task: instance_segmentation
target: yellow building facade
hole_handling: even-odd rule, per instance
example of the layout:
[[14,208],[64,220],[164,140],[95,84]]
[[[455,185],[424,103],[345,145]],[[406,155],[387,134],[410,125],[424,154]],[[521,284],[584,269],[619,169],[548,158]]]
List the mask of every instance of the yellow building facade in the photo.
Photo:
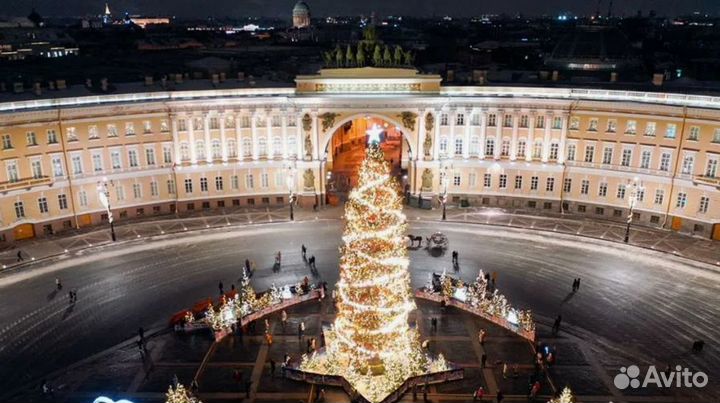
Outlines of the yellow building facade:
[[338,129],[352,120],[372,116],[395,126],[405,137],[401,166],[408,171],[407,190],[411,195],[435,200],[446,186],[451,203],[518,209],[529,213],[546,211],[570,213],[611,220],[625,220],[633,197],[635,223],[720,239],[720,97],[600,90],[508,87],[443,87],[438,76],[417,74],[414,70],[365,68],[321,71],[320,75],[297,77],[297,88],[257,88],[239,84],[234,88],[183,91],[155,89],[124,93],[68,97],[60,92],[33,100],[15,100],[7,94],[0,103],[0,129],[2,164],[0,171],[0,239],[11,241],[107,222],[107,209],[101,203],[100,192],[106,192],[115,221],[192,210],[285,205],[291,189],[305,206],[324,203],[328,163],[333,158],[328,146]]

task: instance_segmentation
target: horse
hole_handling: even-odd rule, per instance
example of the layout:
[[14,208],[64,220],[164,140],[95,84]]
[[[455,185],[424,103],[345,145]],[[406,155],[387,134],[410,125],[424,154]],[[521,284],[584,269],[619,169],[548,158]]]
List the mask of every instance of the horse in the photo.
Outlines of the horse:
[[406,236],[410,239],[411,243],[410,247],[414,247],[414,244],[417,240],[418,244],[418,248],[422,246],[422,240],[423,240],[422,236],[415,236],[410,234]]

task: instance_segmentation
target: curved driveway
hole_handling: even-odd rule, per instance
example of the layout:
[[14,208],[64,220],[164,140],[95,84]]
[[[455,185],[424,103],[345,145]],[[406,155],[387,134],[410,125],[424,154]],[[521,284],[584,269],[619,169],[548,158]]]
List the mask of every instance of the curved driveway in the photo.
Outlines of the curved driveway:
[[[269,287],[271,283],[283,284],[312,275],[300,258],[300,245],[304,242],[316,257],[320,277],[333,285],[337,278],[338,249],[342,225],[337,219],[306,222],[272,224],[167,237],[94,250],[68,260],[51,263],[23,277],[9,276],[0,280],[0,391],[35,379],[133,337],[140,325],[147,329],[165,324],[170,315],[205,297],[218,295],[217,282],[223,281],[227,290],[238,279],[244,258],[255,260],[259,269],[252,282],[258,291]],[[720,352],[714,342],[720,339],[720,293],[720,275],[711,268],[671,256],[607,242],[540,232],[463,224],[415,221],[410,224],[409,233],[426,235],[438,229],[448,234],[451,248],[460,251],[460,276],[469,282],[476,277],[478,268],[498,272],[498,287],[516,307],[531,308],[545,324],[561,311],[568,331],[595,345],[609,345],[627,354],[642,356],[660,365],[675,363],[706,371],[712,383],[720,374]],[[410,251],[413,286],[423,286],[430,271],[451,270],[450,256],[432,257],[424,250]],[[702,337],[707,343],[704,354],[696,356],[687,354],[691,341]],[[283,252],[283,268],[276,274],[270,269],[277,249]],[[579,293],[568,296],[574,276],[583,278]],[[77,289],[78,303],[70,307],[66,290]],[[61,293],[54,293],[54,277],[61,277],[65,287]]]

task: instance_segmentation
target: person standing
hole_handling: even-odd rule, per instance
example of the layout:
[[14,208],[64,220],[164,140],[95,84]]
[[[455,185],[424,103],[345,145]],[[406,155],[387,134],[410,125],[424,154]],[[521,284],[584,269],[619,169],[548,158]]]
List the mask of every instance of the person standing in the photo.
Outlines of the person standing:
[[306,255],[307,249],[305,245],[303,243],[301,246],[302,258],[305,259],[306,259]]
[[536,399],[541,387],[541,385],[539,381],[535,381],[531,388],[530,393],[530,400],[533,401]]
[[577,278],[576,283],[576,291],[579,290],[581,278]]
[[56,287],[58,291],[62,289],[62,284],[60,279],[58,278],[56,278],[55,281]]
[[25,260],[24,259],[22,255],[22,251],[20,250],[18,250],[17,255],[17,262],[21,262]]
[[553,335],[557,335],[559,332],[562,320],[562,316],[560,315],[558,315],[554,322],[552,329],[552,333]]
[[473,397],[473,402],[478,401],[482,401],[485,393],[484,388],[481,386],[474,392]]
[[508,366],[506,361],[505,363],[504,361],[502,369],[502,373],[503,379],[507,379],[508,370]]
[[223,295],[224,293],[224,286],[222,281],[221,280],[218,284],[218,288],[219,288],[220,295]]

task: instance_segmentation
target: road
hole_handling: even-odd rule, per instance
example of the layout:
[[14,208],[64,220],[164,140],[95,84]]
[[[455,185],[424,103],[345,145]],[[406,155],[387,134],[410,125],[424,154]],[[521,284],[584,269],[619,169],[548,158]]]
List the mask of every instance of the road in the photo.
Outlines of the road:
[[[333,285],[337,279],[338,248],[343,224],[337,219],[271,224],[162,237],[91,251],[67,260],[52,262],[24,276],[10,275],[0,279],[0,391],[38,378],[135,336],[140,325],[147,329],[166,324],[169,316],[203,298],[218,295],[218,281],[223,281],[227,290],[239,278],[241,265],[246,257],[257,262],[258,271],[252,282],[257,291],[272,285],[296,282],[311,274],[301,259],[300,244],[308,245],[308,256],[316,255],[319,276]],[[667,362],[707,371],[711,382],[720,375],[720,352],[714,342],[720,339],[720,293],[720,274],[700,264],[662,254],[597,240],[525,230],[516,230],[468,224],[411,221],[408,233],[428,235],[438,229],[448,234],[451,249],[460,251],[460,277],[472,282],[479,267],[498,274],[497,286],[514,306],[532,309],[545,324],[561,312],[565,329],[591,343],[615,348],[625,353],[645,357],[664,367]],[[410,251],[413,287],[424,285],[431,271],[451,271],[450,252],[436,258],[423,249]],[[704,339],[708,344],[702,355],[687,354],[693,339]],[[275,251],[282,250],[283,266],[280,272],[272,272]],[[76,288],[79,300],[73,307],[68,303],[67,290]],[[582,277],[580,292],[570,295],[572,279]],[[55,292],[55,277],[61,277],[64,287],[61,292]]]

